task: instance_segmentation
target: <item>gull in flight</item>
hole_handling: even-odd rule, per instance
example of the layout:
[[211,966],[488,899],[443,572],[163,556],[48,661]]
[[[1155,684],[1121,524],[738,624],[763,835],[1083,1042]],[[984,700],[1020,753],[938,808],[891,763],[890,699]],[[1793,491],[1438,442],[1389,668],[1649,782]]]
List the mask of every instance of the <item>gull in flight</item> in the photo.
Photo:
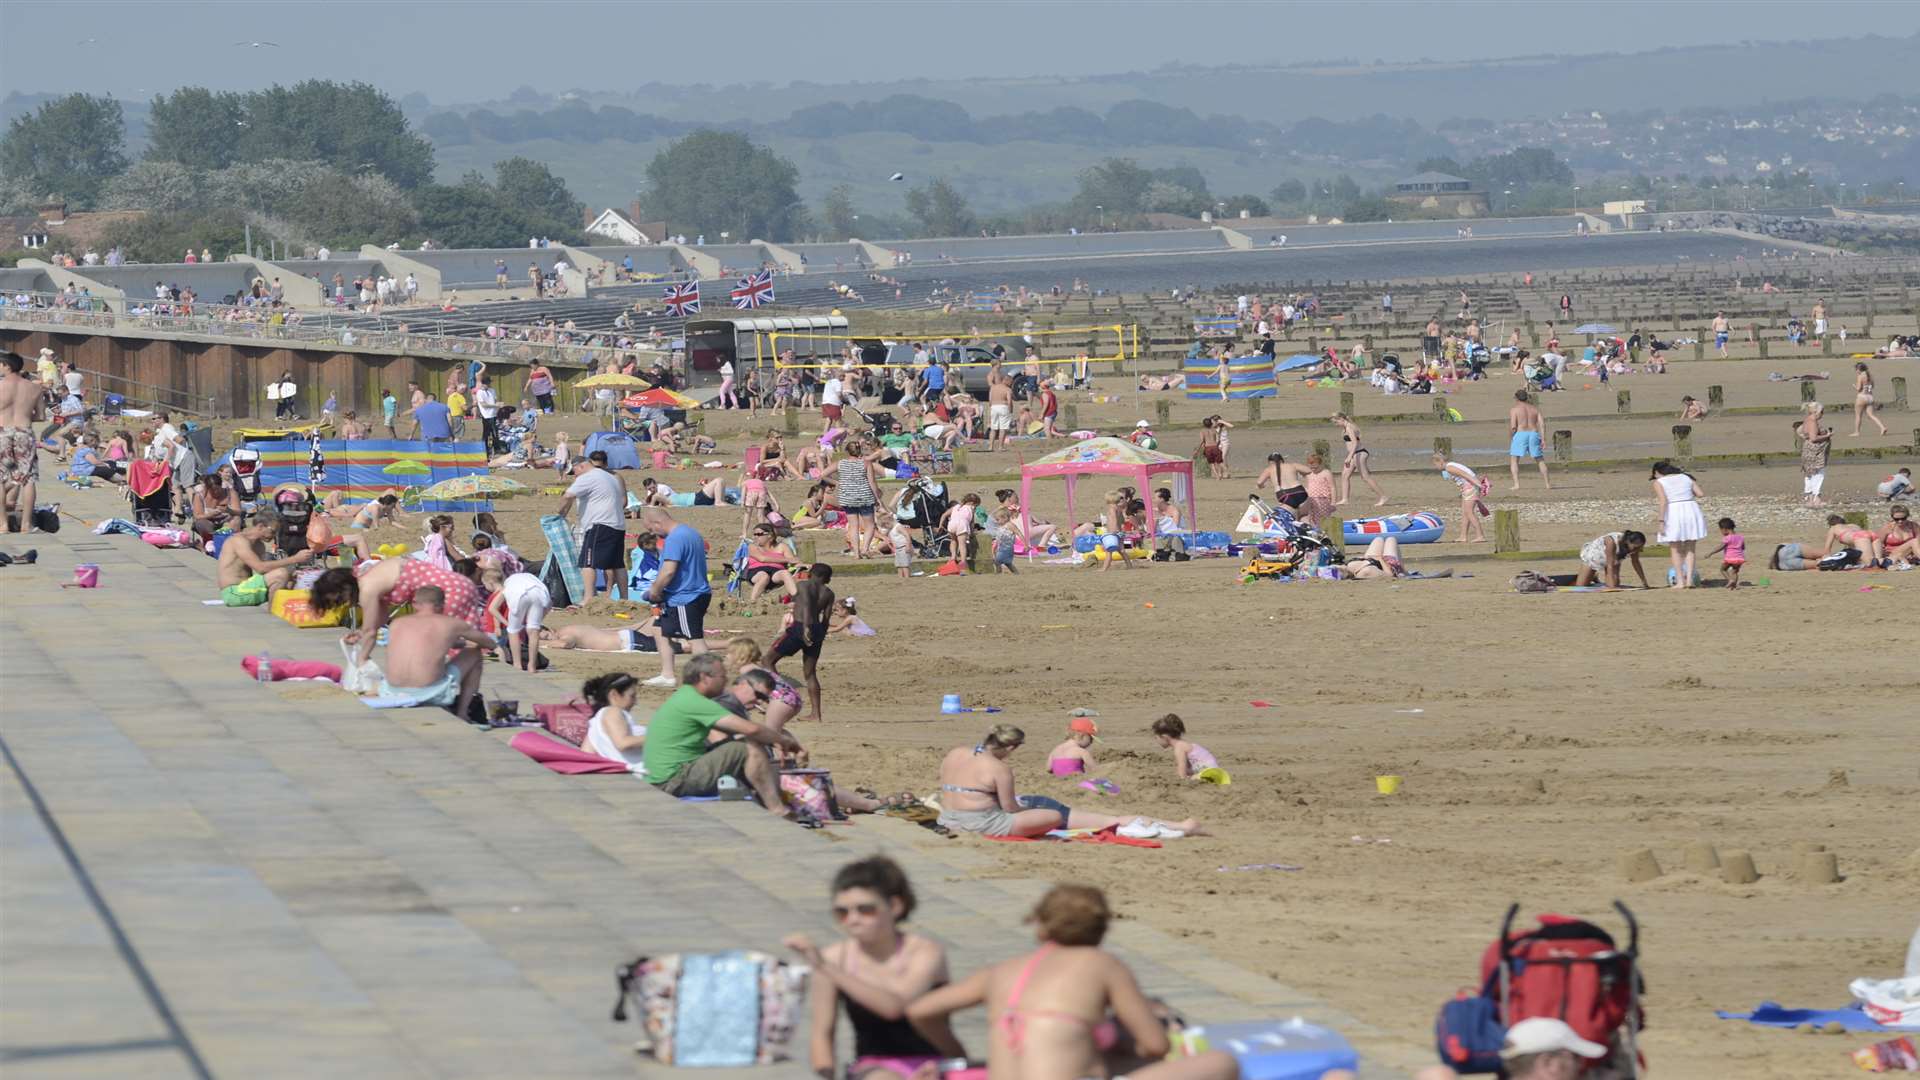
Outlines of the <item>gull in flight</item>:
[[233,43],[237,46],[251,48],[274,47],[279,47],[278,43],[267,41],[245,41]]

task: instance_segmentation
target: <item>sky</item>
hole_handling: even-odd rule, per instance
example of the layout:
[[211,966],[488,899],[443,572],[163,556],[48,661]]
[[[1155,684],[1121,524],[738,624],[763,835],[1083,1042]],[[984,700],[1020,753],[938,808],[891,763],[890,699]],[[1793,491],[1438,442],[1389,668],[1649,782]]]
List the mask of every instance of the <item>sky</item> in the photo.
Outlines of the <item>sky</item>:
[[[167,3],[0,0],[0,93],[86,91],[142,100],[185,84],[237,90],[310,78],[365,80],[397,96],[419,91],[438,104],[500,99],[522,84],[541,90],[625,90],[649,81],[677,84],[788,81],[790,70],[817,82],[878,82],[899,79],[1115,74],[1175,64],[1480,58],[1549,53],[1571,54],[1803,37],[1908,36],[1920,32],[1920,4],[1895,0],[1827,0],[1813,9],[1780,1],[1565,0],[1517,3],[1464,0],[1227,3],[1216,0],[977,0],[963,5],[927,0],[712,0],[705,2],[596,3],[585,0],[402,0],[398,3],[171,0]],[[1273,48],[1248,48],[1248,30]]]

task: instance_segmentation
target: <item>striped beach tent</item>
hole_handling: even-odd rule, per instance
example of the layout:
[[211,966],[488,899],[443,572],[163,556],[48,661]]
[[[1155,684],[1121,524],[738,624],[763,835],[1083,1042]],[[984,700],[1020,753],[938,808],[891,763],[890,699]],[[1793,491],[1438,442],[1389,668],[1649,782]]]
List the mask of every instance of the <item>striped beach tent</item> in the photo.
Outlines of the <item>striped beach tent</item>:
[[[1277,396],[1273,358],[1257,353],[1249,356],[1229,358],[1229,385],[1227,397],[1233,400]],[[1215,377],[1216,361],[1205,357],[1190,357],[1183,361],[1186,395],[1189,400],[1220,400],[1219,387]]]
[[[399,440],[319,440],[317,449],[324,457],[324,480],[313,488],[319,499],[337,491],[346,503],[370,501],[388,489],[423,488],[464,475],[488,473],[487,457],[480,442],[434,442]],[[304,439],[250,442],[248,446],[259,453],[263,491],[284,483],[308,484],[316,444]],[[430,513],[480,512],[492,510],[491,499],[429,500],[412,507]],[[426,464],[426,472],[400,475],[385,472],[386,467],[404,459]]]

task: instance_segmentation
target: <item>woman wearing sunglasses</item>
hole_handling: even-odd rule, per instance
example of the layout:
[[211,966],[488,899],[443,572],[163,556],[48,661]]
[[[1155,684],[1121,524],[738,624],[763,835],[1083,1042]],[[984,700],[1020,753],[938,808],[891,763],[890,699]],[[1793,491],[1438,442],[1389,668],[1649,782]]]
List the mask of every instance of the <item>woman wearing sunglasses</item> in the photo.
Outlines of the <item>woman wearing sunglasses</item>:
[[899,926],[911,913],[916,900],[903,870],[889,858],[873,857],[843,866],[832,882],[832,912],[846,939],[819,948],[804,934],[790,935],[784,943],[814,969],[811,1021],[811,1064],[820,1078],[835,1080],[835,1028],[840,1008],[844,1004],[854,1035],[854,1059],[844,1075],[850,1080],[907,1080],[922,1066],[948,1058],[964,1057],[964,1051],[944,1021],[928,1022],[920,1032],[907,1020],[907,1007],[915,998],[949,981],[947,959],[943,947],[929,939],[903,931]]

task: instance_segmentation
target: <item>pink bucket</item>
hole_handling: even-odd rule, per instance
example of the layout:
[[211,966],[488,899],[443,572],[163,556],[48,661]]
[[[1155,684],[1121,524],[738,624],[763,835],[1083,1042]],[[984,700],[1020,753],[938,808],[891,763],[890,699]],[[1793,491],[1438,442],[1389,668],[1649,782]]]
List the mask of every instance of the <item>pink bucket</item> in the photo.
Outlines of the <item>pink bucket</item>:
[[76,565],[72,584],[76,587],[87,589],[96,588],[98,584],[100,568],[97,564],[84,563]]
[[669,455],[667,451],[661,450],[654,450],[651,455],[654,469],[665,469],[668,467]]

